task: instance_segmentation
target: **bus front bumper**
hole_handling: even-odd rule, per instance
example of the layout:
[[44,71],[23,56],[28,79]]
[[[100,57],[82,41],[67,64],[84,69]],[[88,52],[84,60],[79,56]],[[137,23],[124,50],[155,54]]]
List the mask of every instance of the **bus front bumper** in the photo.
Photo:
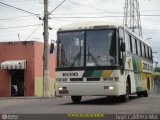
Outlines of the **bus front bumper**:
[[55,83],[55,86],[56,96],[118,96],[124,94],[125,94],[123,89],[122,89],[123,87],[118,83],[120,82],[112,83]]

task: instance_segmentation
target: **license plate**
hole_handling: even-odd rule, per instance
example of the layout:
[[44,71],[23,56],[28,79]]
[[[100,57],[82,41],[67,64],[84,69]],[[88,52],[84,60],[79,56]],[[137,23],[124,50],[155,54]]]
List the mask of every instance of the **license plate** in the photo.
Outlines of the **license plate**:
[[70,92],[67,90],[63,90],[59,91],[59,94],[68,94]]

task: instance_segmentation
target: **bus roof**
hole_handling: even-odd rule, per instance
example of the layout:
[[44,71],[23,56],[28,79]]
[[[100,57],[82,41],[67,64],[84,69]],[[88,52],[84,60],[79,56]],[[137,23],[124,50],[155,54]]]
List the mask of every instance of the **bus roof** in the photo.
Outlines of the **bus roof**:
[[118,27],[122,24],[120,24],[116,22],[102,21],[88,21],[86,22],[81,22],[70,24],[60,27],[58,31],[69,30],[75,30],[88,29],[97,28],[100,27],[98,28],[102,27],[100,28],[105,27]]

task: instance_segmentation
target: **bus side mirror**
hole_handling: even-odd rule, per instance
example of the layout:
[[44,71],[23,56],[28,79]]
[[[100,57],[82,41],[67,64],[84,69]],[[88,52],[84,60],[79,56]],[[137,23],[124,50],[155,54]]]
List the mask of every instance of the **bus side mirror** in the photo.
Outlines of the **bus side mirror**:
[[120,57],[120,66],[124,66],[123,61],[122,57],[121,59]]
[[54,50],[54,44],[55,43],[51,42],[50,47],[50,53],[52,54]]
[[120,41],[123,41],[123,36],[120,35],[119,38]]
[[120,61],[121,73],[125,72],[124,71],[124,63],[123,58],[120,58],[120,59],[119,63]]
[[125,52],[126,47],[125,42],[122,42],[121,45],[121,51],[124,52]]

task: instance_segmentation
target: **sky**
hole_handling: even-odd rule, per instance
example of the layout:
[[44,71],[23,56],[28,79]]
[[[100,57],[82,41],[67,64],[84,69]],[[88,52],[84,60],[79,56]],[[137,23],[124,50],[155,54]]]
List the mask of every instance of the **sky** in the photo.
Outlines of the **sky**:
[[[39,17],[43,18],[43,0],[0,0],[1,2],[20,8],[38,15],[38,16],[20,11],[10,7],[0,4],[0,42],[9,41],[29,41],[33,40],[38,41],[43,41],[43,20],[39,20]],[[58,28],[64,25],[76,22],[87,21],[113,21],[123,23],[123,17],[106,17],[109,16],[123,16],[124,10],[125,0],[66,0],[63,4],[56,9],[50,16],[49,23],[49,27],[53,29],[49,31],[49,41],[56,40],[56,32]],[[141,21],[143,37],[144,40],[149,43],[153,49],[153,55],[155,60],[159,62],[160,67],[160,10],[159,6],[160,4],[160,0],[139,0],[139,4],[141,16]],[[49,0],[49,13],[60,4],[64,0]],[[91,18],[77,18],[79,17],[93,17]],[[73,18],[65,18],[67,17],[75,17]],[[148,16],[142,16],[146,14]]]

